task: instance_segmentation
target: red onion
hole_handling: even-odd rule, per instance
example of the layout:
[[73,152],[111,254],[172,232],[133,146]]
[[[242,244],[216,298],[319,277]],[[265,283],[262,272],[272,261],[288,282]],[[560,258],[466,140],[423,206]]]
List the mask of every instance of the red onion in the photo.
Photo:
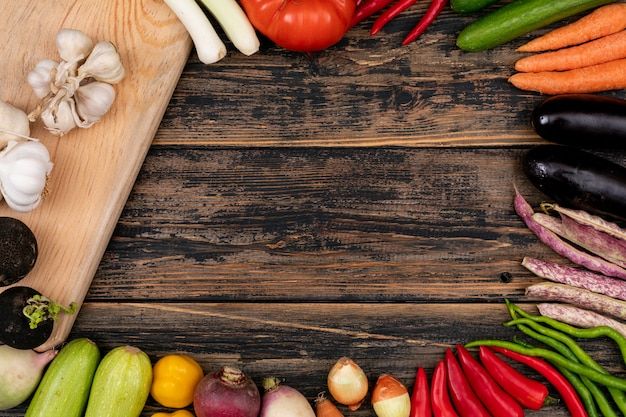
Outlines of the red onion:
[[193,404],[194,410],[197,417],[258,417],[261,401],[259,390],[252,380],[237,368],[226,366],[218,371],[206,375],[195,388]]
[[287,416],[294,417],[315,417],[315,413],[305,396],[297,390],[291,387],[285,385],[281,385],[279,379],[270,377],[263,380],[263,386],[265,390],[262,401],[260,417],[283,417]]

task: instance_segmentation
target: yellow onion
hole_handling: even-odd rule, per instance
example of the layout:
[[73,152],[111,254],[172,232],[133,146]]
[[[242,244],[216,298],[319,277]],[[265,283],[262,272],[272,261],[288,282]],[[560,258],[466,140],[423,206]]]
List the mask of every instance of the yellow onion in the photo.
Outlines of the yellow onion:
[[329,372],[327,380],[328,391],[335,400],[339,403],[348,406],[350,410],[355,410],[359,408],[368,392],[368,380],[363,370],[351,359],[347,357],[341,357],[335,364]]
[[378,417],[409,417],[410,413],[410,397],[407,388],[396,378],[388,374],[383,374],[378,379],[372,393],[372,403],[375,413]]

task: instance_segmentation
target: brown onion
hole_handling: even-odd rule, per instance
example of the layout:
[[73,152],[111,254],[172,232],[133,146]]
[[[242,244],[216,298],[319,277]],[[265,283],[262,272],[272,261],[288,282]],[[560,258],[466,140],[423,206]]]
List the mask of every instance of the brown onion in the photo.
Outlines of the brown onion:
[[392,376],[387,374],[383,374],[378,379],[372,393],[372,405],[377,416],[380,417],[409,417],[411,407],[409,394],[407,389],[399,380]]
[[347,357],[341,357],[335,364],[329,372],[327,380],[328,390],[332,397],[339,403],[347,406],[353,411],[359,408],[368,392],[368,380],[363,370],[351,359]]

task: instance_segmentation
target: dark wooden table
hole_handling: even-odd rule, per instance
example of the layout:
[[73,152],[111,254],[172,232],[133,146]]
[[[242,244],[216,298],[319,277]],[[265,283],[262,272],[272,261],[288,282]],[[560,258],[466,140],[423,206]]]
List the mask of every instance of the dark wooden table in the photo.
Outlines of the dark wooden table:
[[[539,281],[519,264],[525,255],[563,263],[560,257],[537,241],[512,209],[515,184],[535,207],[545,198],[523,176],[519,162],[529,147],[543,142],[529,128],[529,114],[544,96],[521,92],[507,83],[520,41],[483,53],[464,53],[454,46],[455,34],[477,16],[459,16],[447,9],[427,32],[410,46],[399,46],[404,35],[424,13],[428,2],[419,2],[377,36],[369,37],[369,20],[350,31],[342,42],[323,52],[310,55],[286,52],[263,38],[260,53],[246,58],[230,47],[229,57],[208,67],[200,63],[192,52],[70,337],[91,337],[105,352],[118,345],[131,344],[143,349],[155,360],[168,353],[189,353],[209,371],[226,364],[238,366],[258,382],[265,376],[278,376],[313,400],[325,387],[327,371],[340,356],[350,356],[364,368],[372,384],[381,373],[393,374],[411,388],[417,366],[424,366],[430,375],[447,348],[479,338],[511,339],[517,332],[500,325],[508,318],[503,301],[506,297],[532,311],[536,301],[523,296],[525,287]],[[621,372],[619,353],[608,341],[596,341],[583,344],[610,371]],[[564,405],[554,405],[528,416],[568,416]],[[369,403],[345,416],[375,416]],[[626,162],[625,153],[597,151],[618,162]],[[151,398],[142,416],[163,410]],[[23,415],[26,406],[0,413],[3,417]]]

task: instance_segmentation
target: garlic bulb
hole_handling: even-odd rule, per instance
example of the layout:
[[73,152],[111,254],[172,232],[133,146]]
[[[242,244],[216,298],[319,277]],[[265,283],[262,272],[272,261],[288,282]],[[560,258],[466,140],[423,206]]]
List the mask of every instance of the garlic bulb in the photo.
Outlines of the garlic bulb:
[[14,210],[21,212],[31,211],[40,205],[45,190],[47,179],[53,167],[48,150],[41,142],[30,140],[20,142],[10,141],[6,148],[0,154],[0,192],[9,206]]
[[103,82],[96,81],[91,83],[83,85],[76,91],[75,96],[76,109],[79,119],[76,124],[82,127],[87,127],[99,121],[102,116],[108,112],[115,98],[115,90],[110,84]]
[[78,76],[82,79],[91,77],[99,81],[115,84],[121,81],[125,74],[118,51],[112,43],[107,41],[100,41],[95,46],[83,65],[78,68]]
[[56,44],[61,58],[65,61],[74,61],[78,59],[85,59],[93,49],[93,41],[86,34],[79,30],[63,28],[56,34]]
[[51,59],[43,59],[37,63],[35,67],[27,76],[27,81],[31,86],[36,96],[41,99],[45,97],[51,93],[52,73],[54,69],[58,67],[59,63]]
[[10,104],[0,100],[0,150],[6,147],[10,140],[19,141],[24,140],[23,138],[16,135],[28,136],[30,133],[30,123],[25,112],[15,107]]
[[56,107],[48,106],[43,109],[40,116],[45,125],[46,129],[56,136],[62,136],[66,134],[71,130],[77,126],[72,108],[73,102],[69,99],[59,101]]

